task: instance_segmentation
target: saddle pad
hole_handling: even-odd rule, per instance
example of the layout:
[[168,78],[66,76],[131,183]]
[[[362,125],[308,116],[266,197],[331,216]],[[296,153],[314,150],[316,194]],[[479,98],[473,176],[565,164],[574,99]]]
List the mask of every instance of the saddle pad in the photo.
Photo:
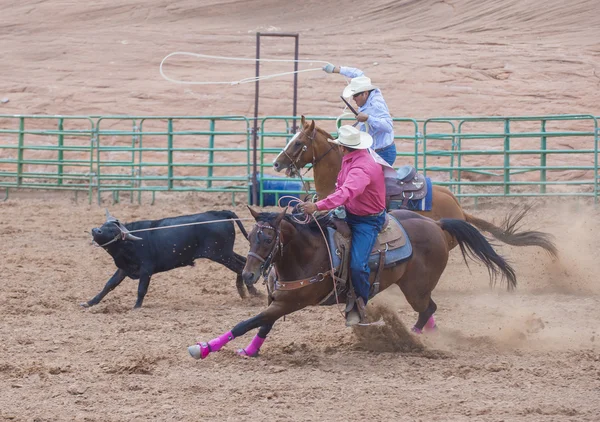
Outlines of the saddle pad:
[[[408,237],[404,229],[398,220],[390,214],[389,216],[390,222],[387,228],[379,234],[378,239],[369,259],[369,266],[372,268],[377,268],[379,261],[379,250],[385,250],[387,245],[386,259],[384,265],[386,267],[398,264],[400,260],[406,260],[412,256],[412,246]],[[327,229],[329,245],[334,268],[338,268],[341,263],[341,258],[342,251],[349,252],[349,239],[345,238],[338,233],[334,228],[328,227]]]
[[[407,206],[409,210],[414,211],[431,211],[432,207],[432,183],[430,178],[426,176],[425,180],[427,187],[427,192],[426,196],[420,199],[412,199],[407,202]],[[397,209],[401,209],[402,205],[402,200],[397,200],[390,198],[388,209],[391,210]]]

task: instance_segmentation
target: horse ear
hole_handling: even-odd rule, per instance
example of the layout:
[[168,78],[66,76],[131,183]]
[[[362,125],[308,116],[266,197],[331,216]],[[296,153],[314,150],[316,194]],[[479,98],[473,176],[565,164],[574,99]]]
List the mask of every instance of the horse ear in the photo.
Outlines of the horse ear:
[[284,207],[282,212],[276,217],[275,221],[275,225],[277,226],[281,225],[280,224],[287,212],[287,207]]
[[305,117],[303,114],[301,117],[301,123],[302,127],[304,127],[306,122]]
[[313,120],[312,119],[311,124],[308,130],[310,132],[311,132],[315,130],[315,121]]
[[247,207],[249,210],[251,214],[255,220],[258,220],[258,217],[259,213],[258,213],[252,209],[248,204]]

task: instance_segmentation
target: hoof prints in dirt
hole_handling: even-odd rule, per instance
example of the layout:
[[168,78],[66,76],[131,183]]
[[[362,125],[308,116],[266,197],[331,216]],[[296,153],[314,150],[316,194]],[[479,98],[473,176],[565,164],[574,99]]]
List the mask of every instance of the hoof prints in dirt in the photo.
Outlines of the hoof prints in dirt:
[[102,369],[107,373],[116,374],[142,374],[147,375],[152,374],[160,358],[154,357],[142,356],[138,358],[133,358],[126,362],[112,363],[110,364],[106,363],[101,365]]

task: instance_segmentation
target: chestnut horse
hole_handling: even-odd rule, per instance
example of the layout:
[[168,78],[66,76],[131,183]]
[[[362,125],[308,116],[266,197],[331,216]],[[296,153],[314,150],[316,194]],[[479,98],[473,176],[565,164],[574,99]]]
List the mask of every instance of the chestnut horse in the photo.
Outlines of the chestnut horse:
[[[271,294],[271,302],[265,310],[252,318],[239,323],[230,331],[208,342],[197,343],[187,349],[195,359],[203,359],[222,348],[225,344],[253,329],[260,329],[247,348],[238,350],[241,356],[256,356],[267,335],[279,318],[309,306],[317,305],[332,292],[335,287],[326,242],[322,231],[330,218],[331,213],[309,224],[302,224],[284,213],[258,213],[251,209],[252,214],[257,222],[249,236],[250,249],[242,276],[247,285],[252,285],[273,266],[278,277],[276,288]],[[437,222],[407,210],[398,210],[390,213],[401,222],[412,244],[413,252],[409,259],[395,266],[383,269],[380,275],[380,292],[393,284],[398,285],[409,303],[419,315],[413,331],[419,333],[426,327],[436,327],[432,316],[438,307],[430,296],[446,266],[449,254],[449,248],[443,233],[449,233],[459,245],[464,259],[468,256],[481,262],[487,267],[492,285],[499,274],[507,281],[507,286],[510,290],[516,286],[515,272],[505,260],[497,254],[482,234],[474,227],[465,221],[456,219],[443,219]],[[372,273],[371,282],[376,277]]]
[[[324,198],[335,191],[335,184],[341,167],[342,157],[336,146],[327,140],[333,139],[329,133],[315,125],[314,120],[309,124],[302,115],[301,124],[301,129],[290,141],[284,149],[273,162],[274,169],[279,172],[285,170],[287,176],[292,177],[299,175],[301,169],[308,164],[312,164],[314,175],[315,187],[318,198]],[[436,220],[443,218],[451,218],[465,220],[479,229],[489,233],[500,241],[513,246],[539,246],[556,259],[558,252],[550,234],[537,231],[517,231],[517,227],[527,212],[528,208],[508,215],[500,227],[465,212],[455,196],[445,187],[433,184],[432,201],[432,211],[414,211],[418,213]],[[455,246],[451,239],[447,239]]]

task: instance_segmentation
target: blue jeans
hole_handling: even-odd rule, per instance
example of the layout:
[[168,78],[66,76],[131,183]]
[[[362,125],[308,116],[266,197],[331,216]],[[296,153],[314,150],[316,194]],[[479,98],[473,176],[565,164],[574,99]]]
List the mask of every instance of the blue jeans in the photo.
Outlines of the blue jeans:
[[376,150],[376,153],[385,161],[392,167],[397,157],[397,152],[395,143],[393,143],[388,146],[378,150]]
[[370,270],[368,264],[368,259],[376,241],[377,236],[381,229],[385,221],[385,211],[380,216],[358,216],[353,214],[347,213],[346,220],[352,232],[352,238],[350,254],[350,273],[352,282],[356,295],[363,298],[365,305],[369,299],[370,286],[369,282]]

